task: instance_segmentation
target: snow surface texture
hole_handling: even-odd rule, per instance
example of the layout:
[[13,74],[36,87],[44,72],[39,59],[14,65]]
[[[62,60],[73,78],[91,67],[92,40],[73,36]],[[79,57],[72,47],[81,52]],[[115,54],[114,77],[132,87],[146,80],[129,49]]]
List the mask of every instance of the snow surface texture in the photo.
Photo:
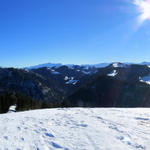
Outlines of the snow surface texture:
[[150,150],[150,109],[138,108],[132,109],[100,108],[71,108],[65,109],[58,108],[60,109],[50,109],[29,111],[16,113],[0,114],[0,149],[3,150],[5,149],[10,150],[51,150],[55,149],[72,150]]

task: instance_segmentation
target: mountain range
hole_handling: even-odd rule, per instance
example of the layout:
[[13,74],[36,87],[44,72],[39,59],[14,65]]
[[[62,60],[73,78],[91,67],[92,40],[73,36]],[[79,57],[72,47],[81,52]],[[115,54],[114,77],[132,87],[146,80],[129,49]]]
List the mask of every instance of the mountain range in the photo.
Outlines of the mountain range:
[[[35,69],[45,67],[49,67],[50,68],[55,67],[56,68],[62,66],[66,66],[71,67],[76,65],[74,64],[69,64],[55,63],[43,63],[45,64],[33,65],[35,66],[23,67],[26,69]],[[77,66],[80,66],[85,67],[89,67],[102,68],[107,66],[113,63],[118,63],[116,62],[112,62],[110,63],[105,63],[91,64],[82,64]],[[144,62],[138,63],[126,62],[122,64],[133,64],[146,65],[150,65],[150,62]]]
[[[29,99],[36,102],[41,103],[46,103],[45,107],[52,106],[65,106],[76,107],[80,106],[87,107],[149,107],[150,105],[150,63],[144,62],[139,64],[127,63],[106,63],[94,65],[71,65],[53,64],[49,63],[41,65],[17,69],[18,68],[0,68],[0,97],[1,103],[6,102],[5,98],[10,100],[6,103],[8,108],[10,101],[14,95],[15,99],[11,104],[19,102],[20,94]],[[25,102],[19,106],[24,105]]]

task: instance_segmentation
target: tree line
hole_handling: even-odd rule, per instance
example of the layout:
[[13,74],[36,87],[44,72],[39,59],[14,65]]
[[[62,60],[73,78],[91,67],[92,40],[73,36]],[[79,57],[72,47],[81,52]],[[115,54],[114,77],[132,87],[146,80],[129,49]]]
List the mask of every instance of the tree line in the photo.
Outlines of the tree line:
[[8,112],[10,106],[11,106],[15,104],[16,104],[17,108],[16,106],[16,111],[21,111],[37,109],[50,108],[67,107],[69,107],[70,106],[68,102],[67,101],[63,102],[62,102],[58,100],[54,102],[42,101],[38,101],[21,93],[15,92],[9,92],[1,94],[0,95],[0,113],[4,113]]

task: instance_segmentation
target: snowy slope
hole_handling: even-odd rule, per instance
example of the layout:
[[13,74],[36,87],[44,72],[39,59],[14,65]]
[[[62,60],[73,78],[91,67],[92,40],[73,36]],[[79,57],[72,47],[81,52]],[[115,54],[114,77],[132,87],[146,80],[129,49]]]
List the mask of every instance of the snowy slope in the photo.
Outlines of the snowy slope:
[[149,84],[150,84],[150,75],[146,76],[145,76],[141,78],[142,77],[139,78],[141,82],[143,82]]
[[150,150],[150,109],[145,109],[141,108],[133,109],[99,108],[71,108],[67,109],[52,109],[38,110],[15,113],[1,114],[0,117],[0,149],[19,150],[49,150],[53,149],[76,150]]
[[118,74],[116,70],[113,70],[112,72],[108,74],[108,76],[112,76],[113,77],[117,75]]

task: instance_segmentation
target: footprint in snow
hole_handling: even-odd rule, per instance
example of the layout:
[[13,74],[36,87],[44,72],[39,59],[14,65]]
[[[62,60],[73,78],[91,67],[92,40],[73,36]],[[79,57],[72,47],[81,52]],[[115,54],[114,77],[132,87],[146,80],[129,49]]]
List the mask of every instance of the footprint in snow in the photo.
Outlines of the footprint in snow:
[[38,134],[41,133],[37,130],[33,130]]
[[49,137],[53,137],[55,136],[49,133],[45,133],[45,136]]
[[77,126],[85,127],[89,126],[86,124],[78,124]]
[[131,145],[131,144],[130,140],[131,142],[130,138],[122,136],[117,138],[119,139],[119,140],[129,145]]
[[145,149],[145,147],[141,145],[137,145],[136,148],[139,149]]
[[39,122],[39,124],[43,124],[43,122]]
[[111,129],[112,129],[120,133],[124,133],[124,131],[120,130],[117,126],[110,123],[108,127]]
[[4,139],[8,140],[8,136],[4,136]]
[[29,129],[27,128],[29,127],[24,127],[25,130]]
[[135,119],[139,121],[138,123],[141,125],[148,127],[150,127],[150,119],[149,118],[145,118],[137,117]]
[[101,117],[97,117],[97,119],[103,120],[103,118]]
[[19,127],[16,128],[20,131],[22,129]]
[[150,118],[145,118],[137,117],[134,119],[139,120],[148,121],[149,119]]
[[47,131],[47,129],[46,128],[42,128],[41,131]]
[[63,148],[63,147],[54,142],[51,142],[51,145],[55,148]]
[[133,144],[131,143],[131,139],[129,137],[125,136],[122,136],[117,138],[124,143],[127,143],[125,144],[132,146],[137,148],[135,149],[143,149],[144,150],[146,148],[144,146],[140,145]]
[[139,124],[143,126],[150,127],[150,122],[148,121],[140,121]]

